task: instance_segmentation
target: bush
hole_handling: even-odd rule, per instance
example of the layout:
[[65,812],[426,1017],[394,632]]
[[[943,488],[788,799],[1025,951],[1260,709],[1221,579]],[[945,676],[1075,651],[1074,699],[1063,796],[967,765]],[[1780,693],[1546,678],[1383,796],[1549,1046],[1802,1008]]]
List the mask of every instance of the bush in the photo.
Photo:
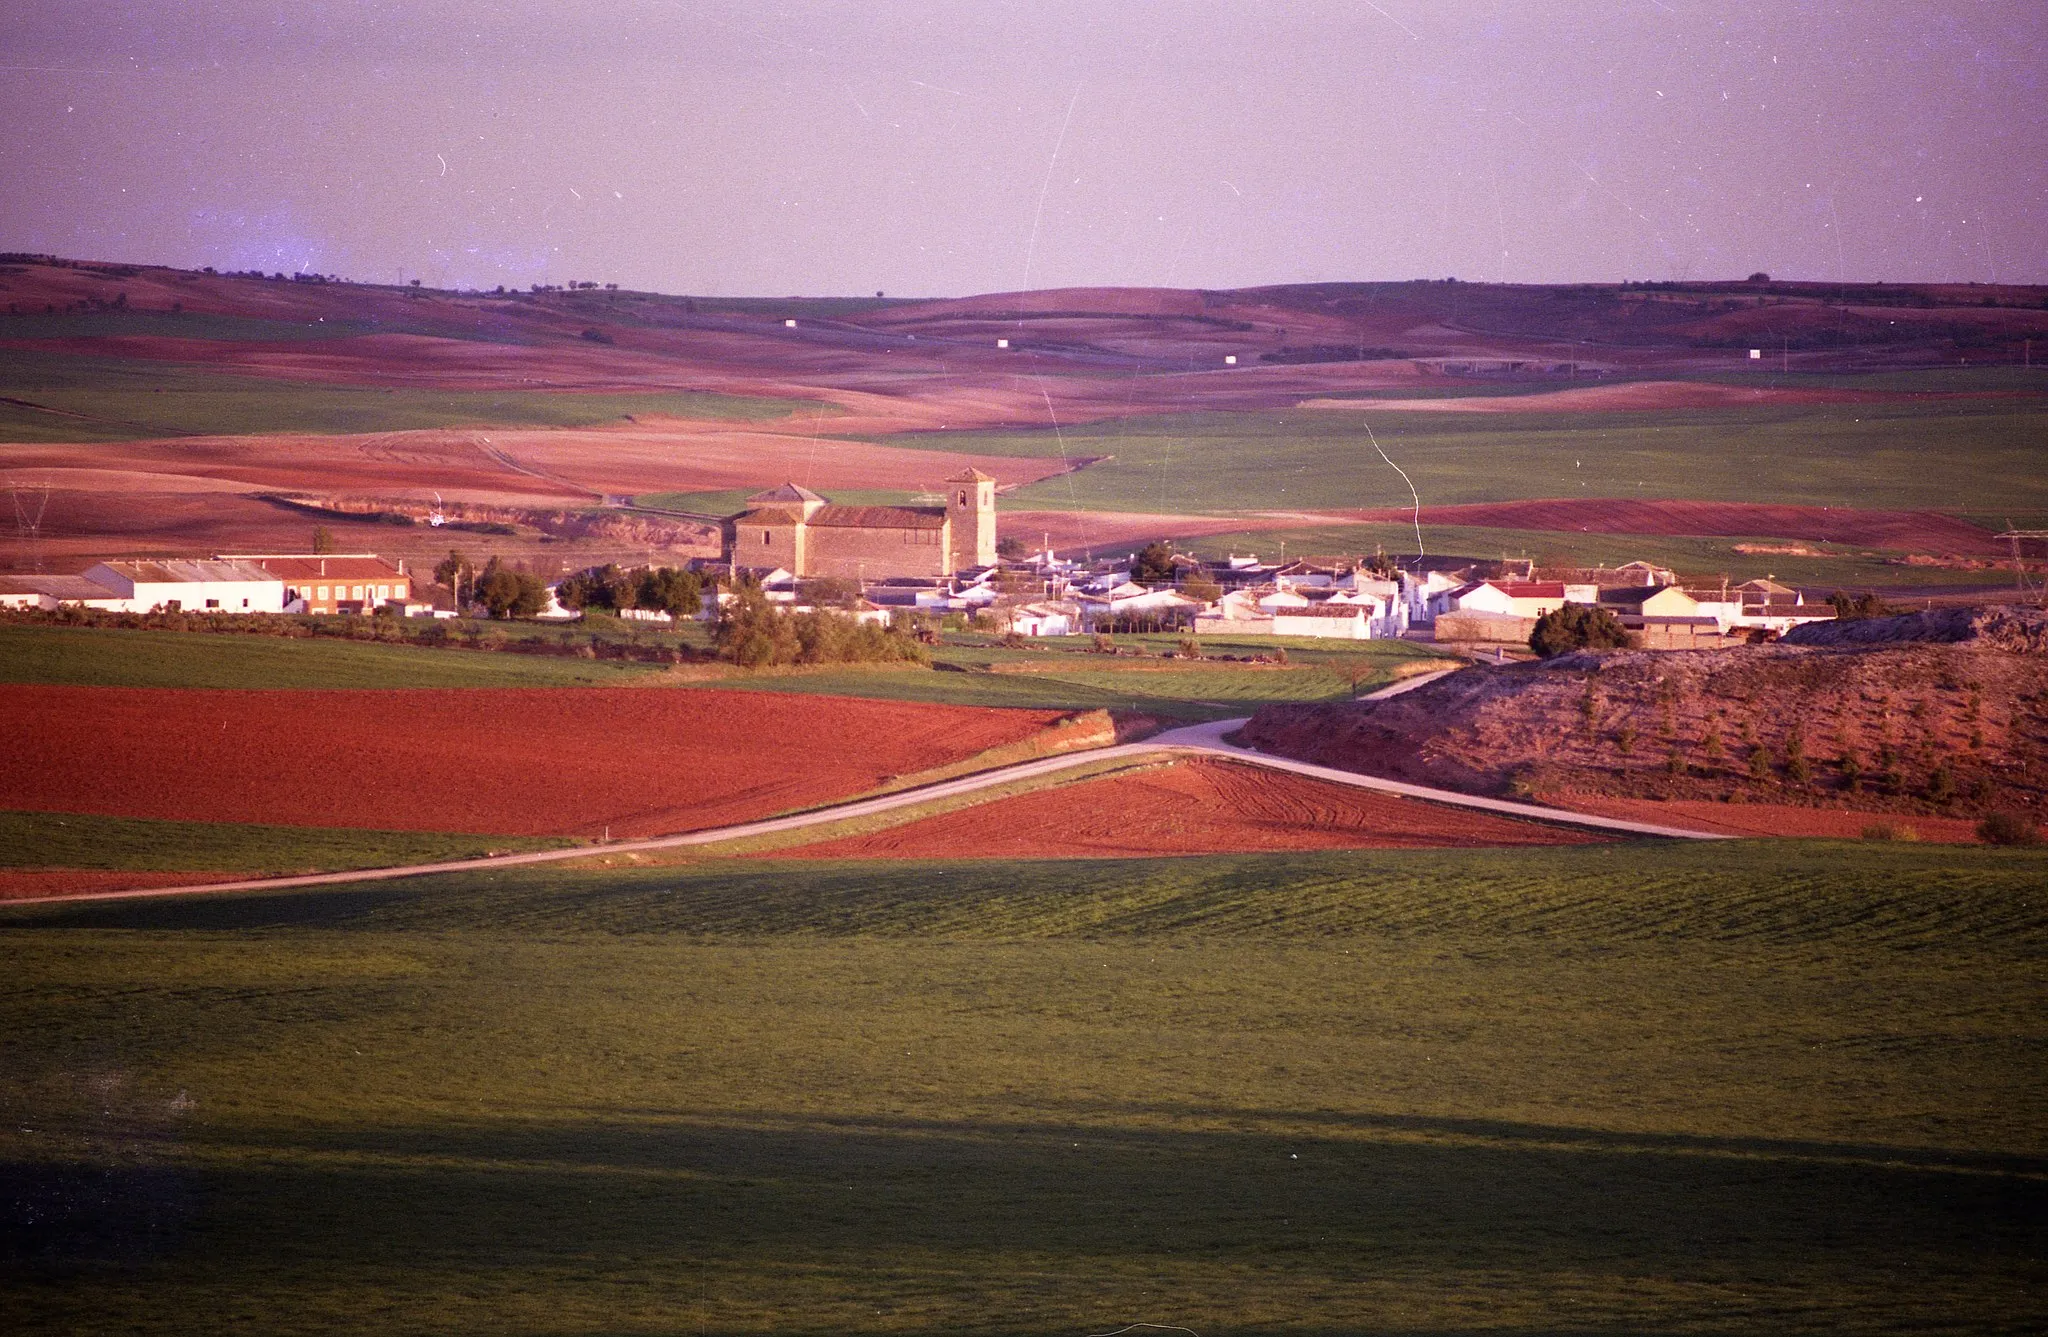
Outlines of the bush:
[[886,628],[858,621],[842,613],[826,611],[787,615],[770,603],[757,584],[743,584],[721,610],[714,638],[721,655],[742,667],[859,662],[901,662],[927,664],[930,659],[913,634],[894,622]]
[[1866,825],[1862,831],[1862,838],[1867,841],[1889,842],[1894,841],[1905,843],[1916,842],[1920,839],[1917,829],[1909,825],[1897,825],[1890,822],[1882,821]]
[[2032,819],[2016,813],[2000,812],[1988,815],[1977,826],[1977,835],[1986,843],[1999,846],[2030,847],[2040,844],[2039,829]]
[[1873,592],[1852,597],[1838,590],[1828,600],[1835,609],[1837,620],[1844,621],[1865,620],[1893,615],[1895,611]]
[[1547,658],[1584,649],[1617,649],[1634,647],[1635,639],[1609,610],[1578,604],[1568,604],[1538,619],[1529,640],[1530,648],[1540,656]]

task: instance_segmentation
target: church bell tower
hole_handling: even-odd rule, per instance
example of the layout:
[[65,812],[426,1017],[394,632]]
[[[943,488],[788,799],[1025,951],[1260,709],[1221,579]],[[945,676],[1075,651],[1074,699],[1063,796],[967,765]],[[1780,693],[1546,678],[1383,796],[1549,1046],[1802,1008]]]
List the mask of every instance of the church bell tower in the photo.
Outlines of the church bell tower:
[[947,511],[951,524],[951,563],[954,571],[993,565],[996,560],[995,497],[996,480],[976,469],[970,468],[961,474],[947,479]]

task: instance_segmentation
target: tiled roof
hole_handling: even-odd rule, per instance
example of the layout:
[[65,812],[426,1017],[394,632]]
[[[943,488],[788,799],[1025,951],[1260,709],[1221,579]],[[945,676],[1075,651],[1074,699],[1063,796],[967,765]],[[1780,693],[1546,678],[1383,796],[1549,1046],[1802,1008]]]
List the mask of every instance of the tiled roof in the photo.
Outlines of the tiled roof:
[[944,510],[886,506],[864,506],[828,504],[813,513],[807,523],[812,526],[858,528],[917,529],[940,529],[948,522]]
[[116,591],[80,575],[22,575],[7,578],[0,583],[12,592],[34,592],[58,599],[106,599],[120,597]]
[[169,584],[223,582],[266,582],[277,578],[253,564],[234,560],[165,559],[150,561],[112,561],[101,564],[136,584]]
[[1565,595],[1565,588],[1563,582],[1494,582],[1497,587],[1512,598],[1553,598],[1562,599]]
[[354,554],[349,555],[286,554],[237,556],[232,560],[259,567],[275,578],[288,581],[329,580],[387,580],[408,578],[389,561],[372,555]]
[[992,476],[984,473],[976,468],[970,467],[963,472],[952,476],[945,481],[952,482],[956,481],[991,482],[998,481]]
[[787,482],[779,487],[749,496],[745,500],[751,504],[781,504],[822,503],[827,499],[793,482]]
[[1626,587],[1600,589],[1598,593],[1599,601],[1604,604],[1625,605],[1640,605],[1649,599],[1675,587],[1665,586],[1630,586]]

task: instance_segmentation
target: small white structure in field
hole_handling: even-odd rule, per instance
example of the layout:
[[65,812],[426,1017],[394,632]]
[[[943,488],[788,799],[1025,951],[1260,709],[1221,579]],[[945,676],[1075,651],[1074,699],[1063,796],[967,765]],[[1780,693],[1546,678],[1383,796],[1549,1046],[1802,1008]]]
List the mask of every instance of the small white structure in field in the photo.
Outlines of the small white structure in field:
[[1008,338],[998,338],[996,341],[996,347],[999,349],[1007,349],[1011,346]]
[[784,324],[786,328],[795,328],[797,325],[797,321],[792,318],[785,319]]
[[1762,350],[1758,348],[1752,348],[1748,350],[1748,357],[1752,360],[1760,360],[1762,355]]
[[1237,357],[1234,355],[1226,355],[1224,359],[1225,364],[1229,366],[1235,366],[1237,363]]

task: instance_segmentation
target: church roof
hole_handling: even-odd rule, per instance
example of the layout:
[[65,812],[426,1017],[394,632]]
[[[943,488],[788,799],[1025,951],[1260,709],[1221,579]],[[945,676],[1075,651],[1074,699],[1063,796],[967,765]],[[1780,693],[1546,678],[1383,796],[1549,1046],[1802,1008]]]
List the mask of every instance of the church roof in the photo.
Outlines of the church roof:
[[826,500],[818,494],[792,482],[786,482],[779,487],[749,496],[745,500],[750,504],[785,504],[822,503]]
[[985,481],[992,482],[997,481],[994,477],[972,467],[970,467],[961,473],[950,477],[945,481],[971,481],[978,482]]
[[814,527],[873,528],[899,529],[941,529],[947,524],[947,515],[942,509],[828,504],[813,513],[807,523]]

